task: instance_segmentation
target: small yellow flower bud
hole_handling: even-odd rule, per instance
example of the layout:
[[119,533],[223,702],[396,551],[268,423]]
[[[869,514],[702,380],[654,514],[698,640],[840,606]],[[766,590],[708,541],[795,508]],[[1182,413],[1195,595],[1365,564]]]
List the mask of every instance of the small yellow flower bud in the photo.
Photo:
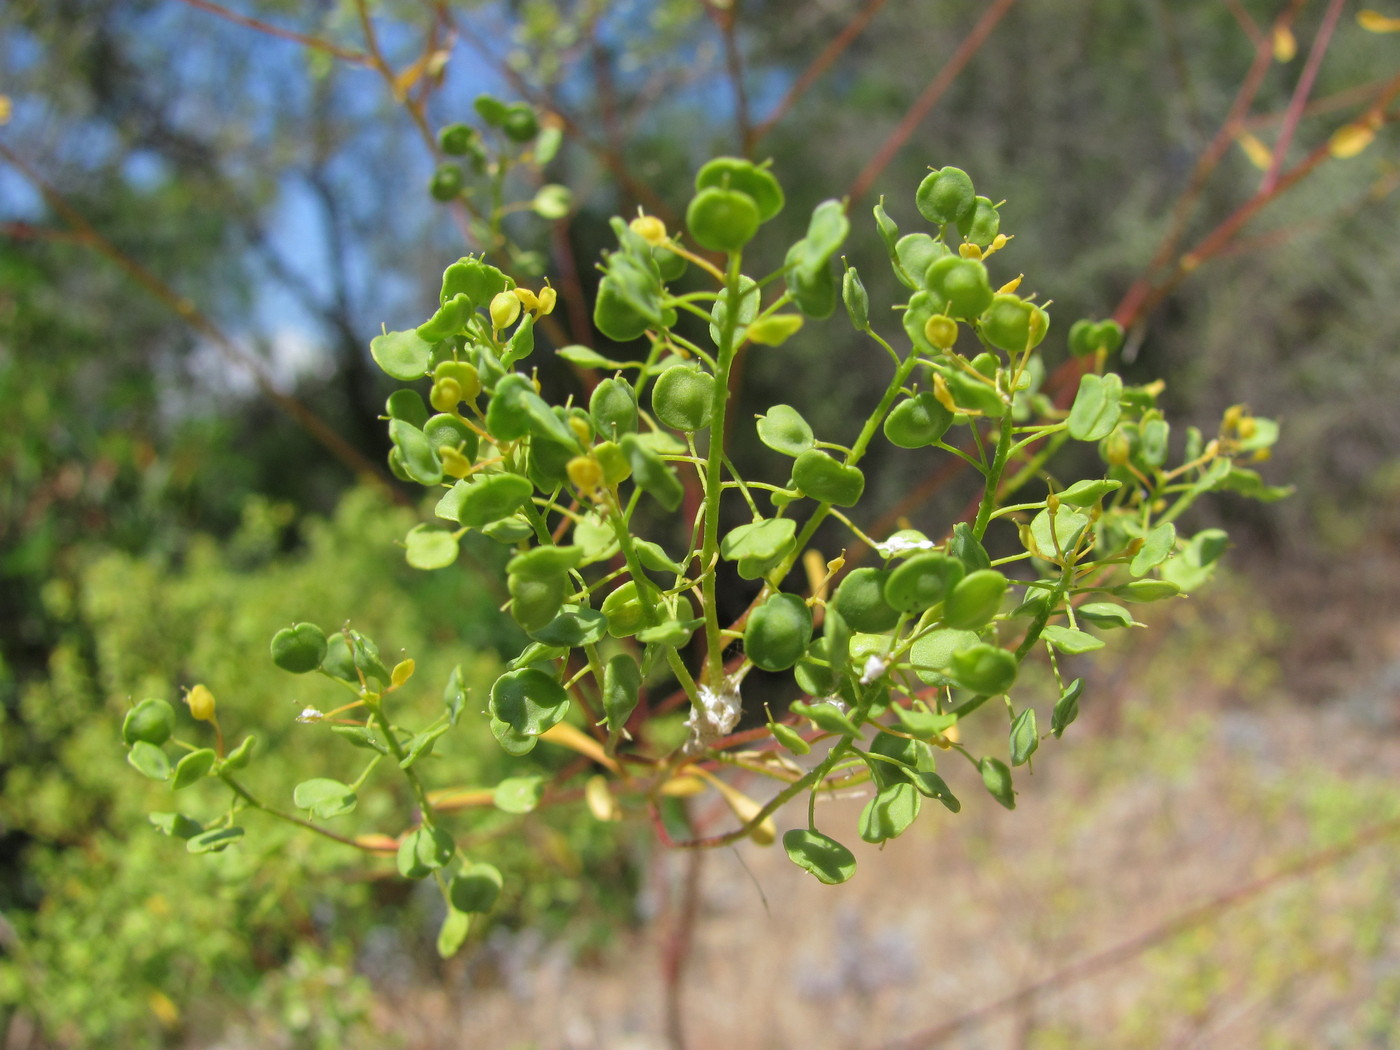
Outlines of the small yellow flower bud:
[[453,378],[443,378],[436,381],[432,386],[429,399],[433,408],[440,412],[453,412],[463,399],[460,384]]
[[980,246],[971,242],[965,242],[958,247],[960,257],[978,260],[982,259],[984,254]]
[[416,666],[414,659],[406,659],[395,665],[391,672],[391,687],[396,688],[403,685],[412,677]]
[[534,292],[529,289],[521,287],[517,287],[512,290],[514,295],[518,298],[524,309],[532,311],[536,310],[539,305],[539,300]]
[[553,310],[557,301],[557,293],[555,289],[547,285],[538,294],[538,299],[537,316],[549,315]]
[[1011,294],[1016,292],[1022,282],[1024,275],[1017,275],[1016,278],[997,289],[997,294]]
[[1104,457],[1111,466],[1120,466],[1127,463],[1131,454],[1131,444],[1127,435],[1120,429],[1116,429],[1105,439],[1104,450]]
[[589,444],[592,439],[592,433],[589,423],[585,420],[576,416],[570,416],[568,420],[568,426],[578,441],[582,444]]
[[664,244],[668,238],[666,227],[663,221],[654,215],[640,215],[629,223],[630,229],[648,243],[654,246]]
[[438,453],[445,473],[460,479],[467,477],[473,471],[473,463],[457,449],[450,446],[439,446]]
[[1254,436],[1257,431],[1257,424],[1253,416],[1247,416],[1240,420],[1237,427],[1237,431],[1241,439],[1246,440]]
[[190,689],[185,698],[192,716],[197,720],[201,721],[212,722],[215,716],[215,699],[211,691],[204,684],[197,684]]
[[935,347],[941,350],[948,350],[957,343],[958,333],[958,326],[956,321],[947,316],[939,314],[930,317],[925,326],[924,333],[929,342]]
[[510,326],[519,317],[521,310],[521,300],[511,292],[505,291],[494,296],[489,306],[489,311],[494,329],[500,331]]
[[566,471],[571,482],[579,489],[583,491],[591,491],[597,488],[603,480],[603,470],[596,460],[588,456],[579,456],[570,460],[566,466]]

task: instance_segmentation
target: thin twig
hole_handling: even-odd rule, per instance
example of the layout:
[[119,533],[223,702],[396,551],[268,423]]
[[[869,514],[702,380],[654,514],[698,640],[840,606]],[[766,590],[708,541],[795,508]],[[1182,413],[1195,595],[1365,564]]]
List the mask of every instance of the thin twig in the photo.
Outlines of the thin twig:
[[706,5],[709,14],[720,30],[725,58],[727,75],[734,98],[734,114],[738,141],[741,153],[745,156],[751,156],[754,144],[753,132],[741,55],[737,38],[737,20],[735,8],[732,4],[721,5],[711,2]]
[[324,52],[342,60],[367,67],[373,65],[371,57],[362,52],[348,49],[321,39],[273,25],[258,19],[236,13],[208,0],[180,0],[185,4],[202,11],[215,15],[240,26],[253,29],[267,35],[291,41],[312,49]]
[[261,392],[354,473],[397,502],[406,502],[405,497],[389,483],[382,472],[313,411],[295,398],[281,392],[260,361],[234,341],[188,298],[180,294],[97,231],[88,220],[34,169],[6,145],[0,141],[0,156],[22,174],[41,194],[50,208],[69,225],[81,242],[116,265],[192,328],[207,338],[230,361],[250,375]]
[[852,204],[864,196],[918,127],[927,114],[957,78],[1016,0],[993,0],[951,57],[916,100],[848,190],[847,197]]
[[809,64],[769,115],[754,128],[751,134],[750,148],[757,145],[786,115],[796,103],[829,68],[860,34],[884,5],[887,0],[866,0],[865,5]]
[[1280,132],[1274,148],[1271,162],[1260,187],[1262,192],[1269,192],[1277,183],[1290,144],[1315,81],[1319,67],[1329,45],[1345,0],[1331,0],[1313,42],[1304,68],[1288,105]]
[[880,1050],[930,1050],[966,1029],[982,1025],[997,1016],[1050,992],[1061,990],[1099,972],[1135,959],[1153,947],[1245,903],[1280,884],[1326,869],[1373,845],[1400,833],[1400,817],[1366,829],[1340,845],[1320,851],[1259,878],[1224,892],[1178,914],[1152,928],[1024,986],[1009,994],[937,1025],[884,1045]]

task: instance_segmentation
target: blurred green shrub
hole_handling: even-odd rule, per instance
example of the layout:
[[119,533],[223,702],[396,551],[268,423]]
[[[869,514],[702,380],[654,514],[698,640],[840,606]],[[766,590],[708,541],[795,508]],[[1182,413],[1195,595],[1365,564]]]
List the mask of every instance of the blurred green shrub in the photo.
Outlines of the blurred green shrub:
[[[148,826],[146,812],[171,808],[166,786],[136,782],[111,742],[111,725],[145,694],[174,696],[197,680],[215,690],[222,723],[231,734],[256,733],[260,745],[295,749],[333,771],[347,756],[339,740],[295,721],[302,706],[327,702],[330,686],[291,681],[264,656],[269,634],[295,619],[354,611],[357,625],[421,654],[425,681],[441,680],[460,662],[469,696],[481,695],[499,670],[494,648],[506,642],[493,595],[471,572],[423,574],[383,555],[416,517],[364,489],[349,492],[332,518],[293,522],[288,508],[253,498],[245,507],[243,526],[225,543],[196,534],[180,550],[138,556],[80,547],[73,581],[52,578],[43,592],[49,614],[68,628],[43,679],[17,684],[18,705],[4,728],[0,759],[8,769],[0,823],[24,850],[24,882],[5,893],[13,943],[0,959],[0,1007],[28,1010],[56,1045],[157,1045],[240,1003],[254,1032],[266,1026],[262,1011],[283,1016],[282,1031],[294,1033],[299,989],[330,979],[369,927],[402,919],[405,894],[380,891],[374,880],[340,878],[347,860],[365,868],[359,852],[269,821],[253,846],[236,846],[202,863],[189,863],[183,842]],[[485,833],[501,835],[502,866],[528,875],[505,904],[505,918],[551,910],[564,919],[595,904],[627,906],[628,873],[585,824],[560,831],[542,824],[532,845],[500,833],[515,819],[503,814]],[[441,744],[432,759],[466,784],[496,782],[508,760],[474,718]],[[318,1011],[334,1000],[347,1034],[364,1023],[364,989],[342,974],[335,996],[317,996]],[[248,785],[290,810],[293,779],[278,763],[256,763]],[[609,877],[578,881],[578,873],[601,865]],[[407,954],[419,947],[411,928],[402,934]],[[431,920],[422,916],[424,944],[432,937]],[[383,807],[400,802],[386,786]],[[433,694],[421,701],[435,710],[441,701]]]

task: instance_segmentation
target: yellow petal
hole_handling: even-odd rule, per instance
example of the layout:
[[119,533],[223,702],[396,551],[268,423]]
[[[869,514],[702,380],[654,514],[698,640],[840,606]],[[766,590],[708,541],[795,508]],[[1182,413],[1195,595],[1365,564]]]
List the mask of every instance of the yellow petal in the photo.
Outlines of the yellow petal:
[[406,659],[395,665],[391,673],[391,685],[396,688],[407,682],[413,675],[416,666],[414,659]]
[[568,722],[559,722],[540,735],[539,739],[573,750],[585,756],[615,772],[619,770],[617,762],[606,755],[600,743]]
[[12,113],[12,102],[9,96],[0,94],[0,126],[8,123]]
[[1364,9],[1357,14],[1357,23],[1365,30],[1377,33],[1400,32],[1400,18],[1387,16],[1377,11],[1370,9]]
[[1259,169],[1267,171],[1272,164],[1272,153],[1264,143],[1251,133],[1242,131],[1237,141],[1252,164]]
[[1328,144],[1328,150],[1332,157],[1339,159],[1346,159],[1357,155],[1367,148],[1375,137],[1375,129],[1363,124],[1348,124],[1333,133]]
[[1273,32],[1272,39],[1274,58],[1281,63],[1287,63],[1295,57],[1297,50],[1297,42],[1291,30],[1285,26],[1276,26]]
[[589,810],[596,819],[603,823],[621,820],[621,813],[616,800],[609,789],[607,778],[600,774],[589,778],[585,786],[585,797]]
[[[747,824],[761,812],[762,806],[733,786],[703,770],[695,770],[717,789],[731,810],[742,824]],[[749,836],[756,844],[765,846],[773,844],[776,840],[776,826],[771,816],[763,820],[750,831]]]

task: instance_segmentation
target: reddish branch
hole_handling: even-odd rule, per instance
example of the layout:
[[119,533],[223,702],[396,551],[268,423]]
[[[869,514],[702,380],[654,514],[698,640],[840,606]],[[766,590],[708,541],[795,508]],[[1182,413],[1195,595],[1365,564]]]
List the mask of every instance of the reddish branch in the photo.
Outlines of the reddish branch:
[[841,31],[806,68],[770,114],[753,129],[748,145],[750,150],[778,124],[799,100],[863,31],[876,14],[884,5],[887,0],[867,0],[864,7],[853,17]]
[[917,129],[920,123],[969,63],[1016,0],[993,0],[951,57],[912,105],[849,189],[847,196],[851,204],[865,195],[879,176]]
[[208,0],[180,0],[184,3],[199,10],[215,15],[233,23],[275,37],[288,40],[309,48],[321,51],[345,61],[360,65],[369,66],[373,64],[369,56],[361,52],[346,48],[321,39],[273,25],[258,19],[236,13]]
[[195,330],[206,337],[227,359],[249,374],[261,392],[355,474],[398,502],[404,502],[405,497],[389,484],[381,470],[367,459],[314,412],[295,398],[280,392],[260,362],[225,333],[188,298],[180,294],[98,232],[87,219],[25,161],[1,142],[0,156],[22,174],[41,194],[50,208],[72,229],[75,238],[116,265]]

